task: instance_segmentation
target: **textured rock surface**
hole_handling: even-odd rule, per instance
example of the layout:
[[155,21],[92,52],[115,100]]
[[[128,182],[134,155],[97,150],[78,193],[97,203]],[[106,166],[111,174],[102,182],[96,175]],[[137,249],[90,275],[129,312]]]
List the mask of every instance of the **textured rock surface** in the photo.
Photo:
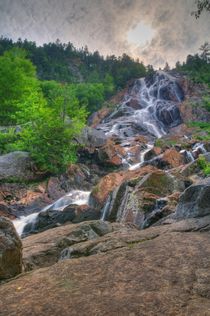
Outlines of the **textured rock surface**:
[[194,185],[193,185],[186,189],[184,193],[181,195],[180,200],[175,213],[175,218],[180,219],[194,217],[201,217],[210,214],[210,178],[207,178]]
[[[177,191],[181,192],[185,189],[184,182],[160,170],[148,174],[141,178],[125,182],[114,191],[109,197],[106,203],[106,219],[117,221],[124,223],[128,222],[136,225],[140,228],[144,228],[149,226],[161,218],[167,215],[172,211],[170,207],[175,204],[171,202],[167,209],[162,210],[170,201],[166,197]],[[171,200],[177,200],[172,197]]]
[[119,224],[112,224],[107,222],[97,221],[93,221],[89,222],[83,223],[73,225],[69,224],[51,229],[47,231],[34,235],[32,235],[23,239],[23,245],[24,249],[23,256],[23,263],[25,271],[40,267],[44,267],[49,266],[57,262],[60,256],[62,250],[69,246],[71,246],[78,243],[82,243],[88,240],[96,239],[101,236],[105,235],[111,232],[120,228]]
[[[209,301],[210,293],[209,283],[210,259],[210,238],[209,227],[205,228],[210,222],[210,217],[200,219],[191,219],[160,227],[156,227],[143,231],[128,228],[112,232],[99,238],[97,245],[94,240],[75,245],[83,256],[85,248],[89,250],[88,256],[80,257],[75,259],[63,260],[50,267],[39,269],[23,275],[18,278],[0,286],[0,316],[39,315],[50,315],[54,316],[61,315],[101,315],[172,316],[198,316],[204,316],[209,314],[210,305]],[[34,246],[32,247],[32,238],[38,238],[39,235],[28,237],[28,246],[25,251],[31,251],[31,257],[39,241],[34,239]],[[50,234],[45,252],[44,238],[42,246],[44,254],[49,253]],[[191,231],[207,229],[201,233]]]
[[11,221],[3,217],[0,217],[0,280],[10,278],[15,276],[20,273],[21,273],[22,269],[22,245],[20,240]]
[[32,161],[30,158],[29,153],[25,152],[17,151],[1,156],[0,157],[0,180],[11,179],[27,180],[31,180],[35,178],[35,174],[32,170]]
[[152,166],[148,166],[132,171],[127,171],[115,172],[111,173],[100,179],[99,183],[93,189],[90,199],[90,204],[97,207],[98,205],[99,207],[103,206],[106,200],[111,192],[125,181],[128,180],[136,179],[142,177],[147,174],[157,170],[158,169]]

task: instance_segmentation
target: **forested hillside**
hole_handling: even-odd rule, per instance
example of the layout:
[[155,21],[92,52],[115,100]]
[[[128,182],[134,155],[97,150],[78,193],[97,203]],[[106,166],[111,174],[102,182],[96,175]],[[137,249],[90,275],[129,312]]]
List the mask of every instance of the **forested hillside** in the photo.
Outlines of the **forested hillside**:
[[[27,51],[27,55],[35,66],[36,65],[38,78],[42,80],[55,80],[60,82],[77,83],[85,82],[94,83],[102,82],[106,85],[107,82],[112,82],[116,89],[124,87],[128,80],[145,76],[147,70],[143,63],[133,59],[125,54],[120,57],[117,57],[113,55],[105,58],[96,51],[92,53],[88,50],[87,46],[77,50],[71,42],[66,44],[62,43],[58,40],[54,43],[49,43],[42,46],[37,46],[35,42],[24,40],[25,41],[20,40],[16,42],[6,38],[0,38],[0,55],[2,55],[5,51],[15,47],[21,48]],[[149,67],[150,70],[153,67]]]
[[[46,44],[40,47],[33,42],[19,40],[16,44],[12,40],[1,37],[0,42],[0,101],[1,105],[0,120],[0,125],[6,127],[5,131],[0,134],[0,153],[4,154],[16,150],[29,151],[37,166],[43,172],[58,172],[64,169],[71,162],[75,162],[78,144],[74,142],[75,136],[79,134],[86,124],[87,117],[92,113],[99,110],[106,100],[106,107],[109,106],[109,98],[125,86],[130,81],[154,74],[153,66],[145,66],[140,62],[131,58],[125,54],[121,57],[109,56],[105,58],[97,52],[91,53],[88,48],[76,49],[71,43],[63,44],[59,42]],[[201,48],[201,53],[194,56],[188,56],[184,64],[177,63],[175,71],[186,75],[196,82],[210,84],[209,44],[205,43]],[[204,128],[210,132],[209,123],[193,122],[194,126],[200,129]],[[209,95],[204,95],[203,103],[198,106],[210,107]]]

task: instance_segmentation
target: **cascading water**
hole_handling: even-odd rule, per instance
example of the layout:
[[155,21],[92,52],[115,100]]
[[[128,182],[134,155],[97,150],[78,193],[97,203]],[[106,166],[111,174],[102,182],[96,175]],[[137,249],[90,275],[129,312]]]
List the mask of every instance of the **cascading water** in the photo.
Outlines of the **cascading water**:
[[159,138],[168,132],[169,128],[179,125],[181,122],[181,118],[178,105],[183,99],[184,95],[178,83],[176,78],[167,73],[162,71],[158,71],[150,78],[144,78],[136,80],[133,86],[125,97],[123,101],[114,112],[105,119],[102,123],[97,126],[97,129],[104,131],[107,137],[116,136],[122,139],[145,133]]
[[142,166],[143,162],[144,164],[145,158],[146,153],[147,153],[155,146],[153,145],[148,143],[147,146],[147,148],[143,151],[141,152],[140,157],[140,162],[136,164],[132,165],[129,166],[129,170],[135,170]]
[[63,211],[64,208],[70,205],[84,205],[88,204],[90,193],[91,192],[87,191],[73,190],[66,195],[59,199],[54,203],[50,205],[47,206],[39,212],[31,214],[27,216],[23,216],[18,219],[14,220],[13,223],[19,235],[21,236],[23,232],[26,225],[30,223],[33,224],[36,220],[39,214],[49,209],[54,210]]
[[207,151],[205,148],[203,143],[196,143],[193,147],[193,152],[199,151],[203,154],[205,154]]
[[[127,142],[128,144],[125,151],[126,155],[120,157],[124,165],[131,170],[139,168],[144,162],[146,153],[153,148],[154,138],[159,138],[168,132],[170,128],[179,125],[181,121],[178,105],[184,98],[184,94],[179,86],[176,78],[162,71],[158,71],[149,78],[138,79],[129,90],[122,103],[109,116],[105,118],[103,122],[95,128],[101,130],[106,134],[107,138],[115,136],[123,148]],[[41,212],[48,210],[62,211],[67,206],[73,204],[80,205],[88,203],[90,192],[78,191],[73,191],[45,208]],[[138,135],[145,135],[149,137],[150,141],[145,150],[141,151],[138,163],[133,165],[132,161],[133,155],[130,150],[130,144],[133,139],[135,146],[138,146],[138,141],[134,140]],[[22,234],[26,225],[35,223],[40,212],[25,217],[21,217],[13,222],[19,234]],[[105,221],[111,201],[109,197],[102,211],[101,219]]]

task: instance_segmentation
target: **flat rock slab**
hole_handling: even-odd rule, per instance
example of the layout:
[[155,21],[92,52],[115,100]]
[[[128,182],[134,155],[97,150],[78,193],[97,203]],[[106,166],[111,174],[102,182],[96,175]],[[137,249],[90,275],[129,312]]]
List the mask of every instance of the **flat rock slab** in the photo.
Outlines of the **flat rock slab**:
[[148,238],[138,238],[138,230],[135,241],[135,229],[131,239],[126,231],[115,231],[99,238],[119,238],[128,244],[117,249],[112,249],[107,252],[74,259],[63,260],[49,267],[38,269],[20,276],[0,286],[0,316],[36,315],[41,316],[92,315],[149,316],[165,315],[169,316],[202,315],[210,315],[210,232],[185,232],[189,230],[201,230],[207,227],[203,221],[200,226],[197,219],[191,221],[151,228],[144,231]]

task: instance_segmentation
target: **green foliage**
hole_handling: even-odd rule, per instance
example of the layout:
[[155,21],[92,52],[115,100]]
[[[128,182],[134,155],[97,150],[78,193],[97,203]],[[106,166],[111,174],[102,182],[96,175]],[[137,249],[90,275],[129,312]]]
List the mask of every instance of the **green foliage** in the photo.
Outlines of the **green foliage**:
[[192,81],[196,82],[197,83],[204,83],[209,85],[210,87],[210,64],[207,59],[208,53],[203,54],[205,53],[202,52],[200,56],[197,54],[193,56],[188,54],[186,62],[181,65],[180,62],[176,63],[176,69],[177,71],[182,72],[188,75]]
[[26,59],[26,55],[24,51],[15,48],[10,51],[6,52],[3,56],[0,56],[0,122],[3,126],[11,124],[16,124],[15,112],[19,110],[19,108],[23,102],[27,102],[31,94],[38,89],[38,82],[35,76],[35,68],[30,61]]
[[210,140],[210,123],[208,122],[189,122],[188,125],[190,127],[194,127],[195,129],[194,135],[193,135],[195,139],[199,140],[208,141]]
[[78,99],[80,106],[85,107],[86,107],[89,112],[91,113],[98,110],[101,106],[105,99],[105,92],[104,85],[101,83],[90,84],[90,83],[82,83],[78,84],[72,84],[71,87],[72,94]]
[[0,155],[5,154],[10,151],[11,147],[10,149],[11,144],[12,144],[17,141],[17,140],[19,136],[17,132],[16,133],[15,128],[10,128],[7,130],[0,131]]
[[210,163],[207,162],[204,156],[199,156],[198,160],[198,164],[199,166],[203,171],[206,176],[210,175]]
[[196,1],[197,10],[192,12],[192,16],[193,14],[196,18],[197,19],[199,18],[203,11],[205,11],[210,12],[210,1],[208,0],[196,0],[195,3]]
[[162,138],[158,138],[160,139],[156,139],[155,142],[155,146],[163,148],[166,147],[171,147],[175,145],[176,145],[177,141],[175,140],[166,139]]
[[210,112],[210,96],[207,96],[203,98],[203,102],[206,109]]
[[5,77],[1,82],[5,84],[0,89],[1,110],[0,123],[4,125],[13,123],[21,126],[20,130],[17,134],[14,128],[7,128],[5,132],[0,132],[0,152],[4,153],[15,150],[20,150],[29,151],[40,170],[47,172],[55,173],[62,170],[71,162],[75,162],[76,158],[76,151],[77,147],[74,142],[74,138],[81,130],[84,127],[87,115],[86,109],[79,101],[71,85],[56,83],[55,81],[45,82],[39,82],[36,77],[35,69],[31,62],[27,60],[24,53],[20,50],[13,50],[4,54],[0,59],[0,69]]
[[[0,40],[0,55],[4,53],[5,51],[14,47],[22,48],[27,52],[30,59],[37,68],[38,77],[42,80],[53,80],[61,82],[74,83],[88,82],[89,83],[103,83],[105,87],[105,96],[109,97],[116,89],[123,88],[129,80],[145,76],[147,72],[146,67],[140,62],[131,58],[125,54],[120,57],[112,56],[105,58],[97,52],[90,52],[87,47],[80,49],[76,49],[71,43],[63,44],[58,40],[54,43],[45,44],[41,47],[37,47],[35,42],[18,40],[15,44],[12,40],[2,37]],[[152,68],[150,65],[148,72],[151,72]]]

